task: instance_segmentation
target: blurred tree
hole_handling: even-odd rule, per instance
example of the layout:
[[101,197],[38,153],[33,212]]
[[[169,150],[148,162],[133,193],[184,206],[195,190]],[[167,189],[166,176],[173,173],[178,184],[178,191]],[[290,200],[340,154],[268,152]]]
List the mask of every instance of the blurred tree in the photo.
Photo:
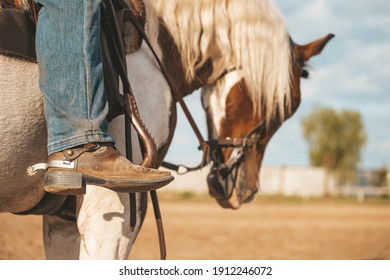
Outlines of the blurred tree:
[[382,166],[382,167],[374,171],[372,182],[372,185],[375,186],[382,187],[387,186],[387,181],[388,169],[386,166]]
[[322,107],[316,109],[307,116],[301,122],[304,136],[308,143],[309,147],[309,153],[310,161],[313,166],[321,166],[325,168],[327,175],[324,183],[325,195],[329,194],[328,187],[329,174],[334,173],[338,179],[340,184],[344,184],[353,180],[356,173],[357,166],[361,159],[360,155],[360,151],[366,142],[366,135],[361,116],[359,112],[345,110],[338,112],[331,108],[326,107]]

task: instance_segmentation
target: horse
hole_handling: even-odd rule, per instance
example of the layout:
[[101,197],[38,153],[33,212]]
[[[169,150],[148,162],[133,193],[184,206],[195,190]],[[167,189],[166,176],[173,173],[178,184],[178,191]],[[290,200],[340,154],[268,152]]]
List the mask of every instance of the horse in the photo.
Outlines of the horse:
[[[272,135],[285,120],[293,115],[300,102],[300,76],[306,76],[305,63],[314,55],[319,54],[333,35],[329,35],[321,39],[305,45],[297,45],[290,39],[283,17],[270,0],[227,1],[219,0],[208,1],[172,0],[144,0],[147,19],[146,30],[151,42],[182,97],[186,96],[201,88],[201,99],[206,112],[209,137],[207,158],[213,165],[208,178],[209,191],[221,206],[236,209],[253,198],[259,187],[258,175],[265,148]],[[38,87],[38,71],[37,64],[5,56],[0,54],[0,83],[3,100],[0,106],[0,128],[3,147],[0,151],[0,212],[22,213],[34,207],[45,195],[41,185],[43,173],[28,177],[25,169],[38,162],[45,162],[47,157],[46,144],[46,132],[42,96]],[[130,229],[130,207],[129,196],[93,186],[87,186],[87,194],[73,197],[68,208],[73,211],[43,215],[43,235],[46,258],[51,259],[126,259],[141,228],[147,205],[147,194],[138,194],[136,207],[137,225]],[[127,55],[127,70],[141,116],[157,145],[158,163],[161,164],[173,138],[177,115],[177,100],[148,47],[144,42],[139,50]],[[110,130],[120,151],[125,151],[124,116],[119,116],[110,123]],[[134,162],[139,163],[142,159],[138,143],[134,140]]]

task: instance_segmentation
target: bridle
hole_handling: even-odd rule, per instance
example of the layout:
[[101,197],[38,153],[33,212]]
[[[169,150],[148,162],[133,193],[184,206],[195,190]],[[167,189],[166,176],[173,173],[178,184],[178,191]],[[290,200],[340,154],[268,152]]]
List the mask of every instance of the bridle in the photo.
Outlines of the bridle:
[[[181,101],[179,103],[184,111],[192,129],[197,137],[199,144],[198,149],[203,151],[201,163],[196,166],[191,167],[181,164],[176,165],[165,161],[162,164],[163,167],[176,171],[179,175],[183,175],[189,172],[196,171],[211,163],[213,164],[212,171],[219,171],[225,178],[229,177],[235,181],[236,179],[237,169],[244,159],[246,150],[248,150],[257,143],[266,137],[265,132],[265,122],[263,121],[249,132],[247,135],[242,138],[232,138],[228,137],[224,139],[218,139],[205,141],[200,132],[195,121],[192,120],[192,116],[187,108],[183,99],[180,94],[177,98]],[[224,70],[211,84],[210,82],[206,85],[215,84],[229,74],[237,70],[237,67],[233,66]],[[225,161],[222,155],[222,148],[233,148],[233,151],[228,160]]]
[[226,162],[222,162],[219,164],[225,168],[230,169],[241,162],[243,160],[245,152],[251,148],[264,138],[263,134],[265,130],[265,123],[263,120],[260,124],[253,129],[243,138],[230,138],[230,137],[223,139],[210,140],[206,142],[210,149],[210,159],[208,163],[213,162],[215,163],[218,162],[217,153],[222,148],[233,148],[233,151],[229,158]]
[[[224,182],[223,185],[218,183],[214,195],[216,198],[224,200],[228,199],[232,194],[233,189],[236,184],[238,173],[238,169],[244,160],[247,151],[249,150],[267,136],[264,121],[262,121],[259,125],[254,128],[243,138],[231,138],[212,140],[206,142],[209,148],[208,163],[212,163],[212,165],[208,180],[216,180],[218,176]],[[222,148],[234,148],[229,158],[225,162],[222,152]]]
[[[197,148],[203,152],[201,163],[196,166],[191,167],[181,164],[177,165],[164,161],[162,164],[163,167],[176,171],[179,175],[183,175],[189,172],[196,171],[201,169],[208,164],[212,164],[208,180],[213,177],[219,176],[225,183],[219,187],[215,187],[216,194],[214,193],[215,198],[223,200],[230,198],[237,180],[238,169],[244,160],[246,152],[252,148],[255,145],[267,137],[264,120],[259,125],[254,128],[243,138],[229,138],[205,141]],[[222,152],[222,148],[234,148],[229,158],[225,162]]]

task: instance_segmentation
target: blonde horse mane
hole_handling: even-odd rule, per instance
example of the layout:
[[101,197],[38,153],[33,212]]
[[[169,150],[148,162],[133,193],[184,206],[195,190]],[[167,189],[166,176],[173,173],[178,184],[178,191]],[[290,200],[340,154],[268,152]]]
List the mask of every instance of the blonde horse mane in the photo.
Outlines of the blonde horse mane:
[[290,110],[290,88],[291,56],[290,41],[285,22],[282,16],[271,0],[145,0],[149,22],[147,29],[149,36],[154,37],[156,43],[158,34],[157,19],[161,18],[172,36],[181,53],[183,66],[186,70],[186,77],[189,81],[194,79],[196,71],[203,66],[209,58],[213,63],[213,73],[208,82],[212,84],[223,71],[232,67],[236,67],[242,70],[247,91],[254,104],[254,112],[260,115],[265,113],[268,123],[277,112],[282,121]]

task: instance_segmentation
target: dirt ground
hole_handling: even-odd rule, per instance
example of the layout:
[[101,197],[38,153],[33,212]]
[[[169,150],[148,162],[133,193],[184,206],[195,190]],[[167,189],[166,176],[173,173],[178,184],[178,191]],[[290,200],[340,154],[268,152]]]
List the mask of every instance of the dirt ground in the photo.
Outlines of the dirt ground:
[[[208,198],[176,199],[161,197],[160,202],[164,225],[168,255],[166,259],[276,259],[280,260],[303,259],[338,259],[390,259],[390,200],[362,203],[341,200],[311,201],[272,199],[258,199],[237,211],[221,209],[215,202]],[[0,214],[0,259],[44,259],[41,231],[41,217],[37,216],[22,217],[9,214]],[[159,260],[158,239],[152,209],[150,208],[144,225],[131,253],[129,259]]]

